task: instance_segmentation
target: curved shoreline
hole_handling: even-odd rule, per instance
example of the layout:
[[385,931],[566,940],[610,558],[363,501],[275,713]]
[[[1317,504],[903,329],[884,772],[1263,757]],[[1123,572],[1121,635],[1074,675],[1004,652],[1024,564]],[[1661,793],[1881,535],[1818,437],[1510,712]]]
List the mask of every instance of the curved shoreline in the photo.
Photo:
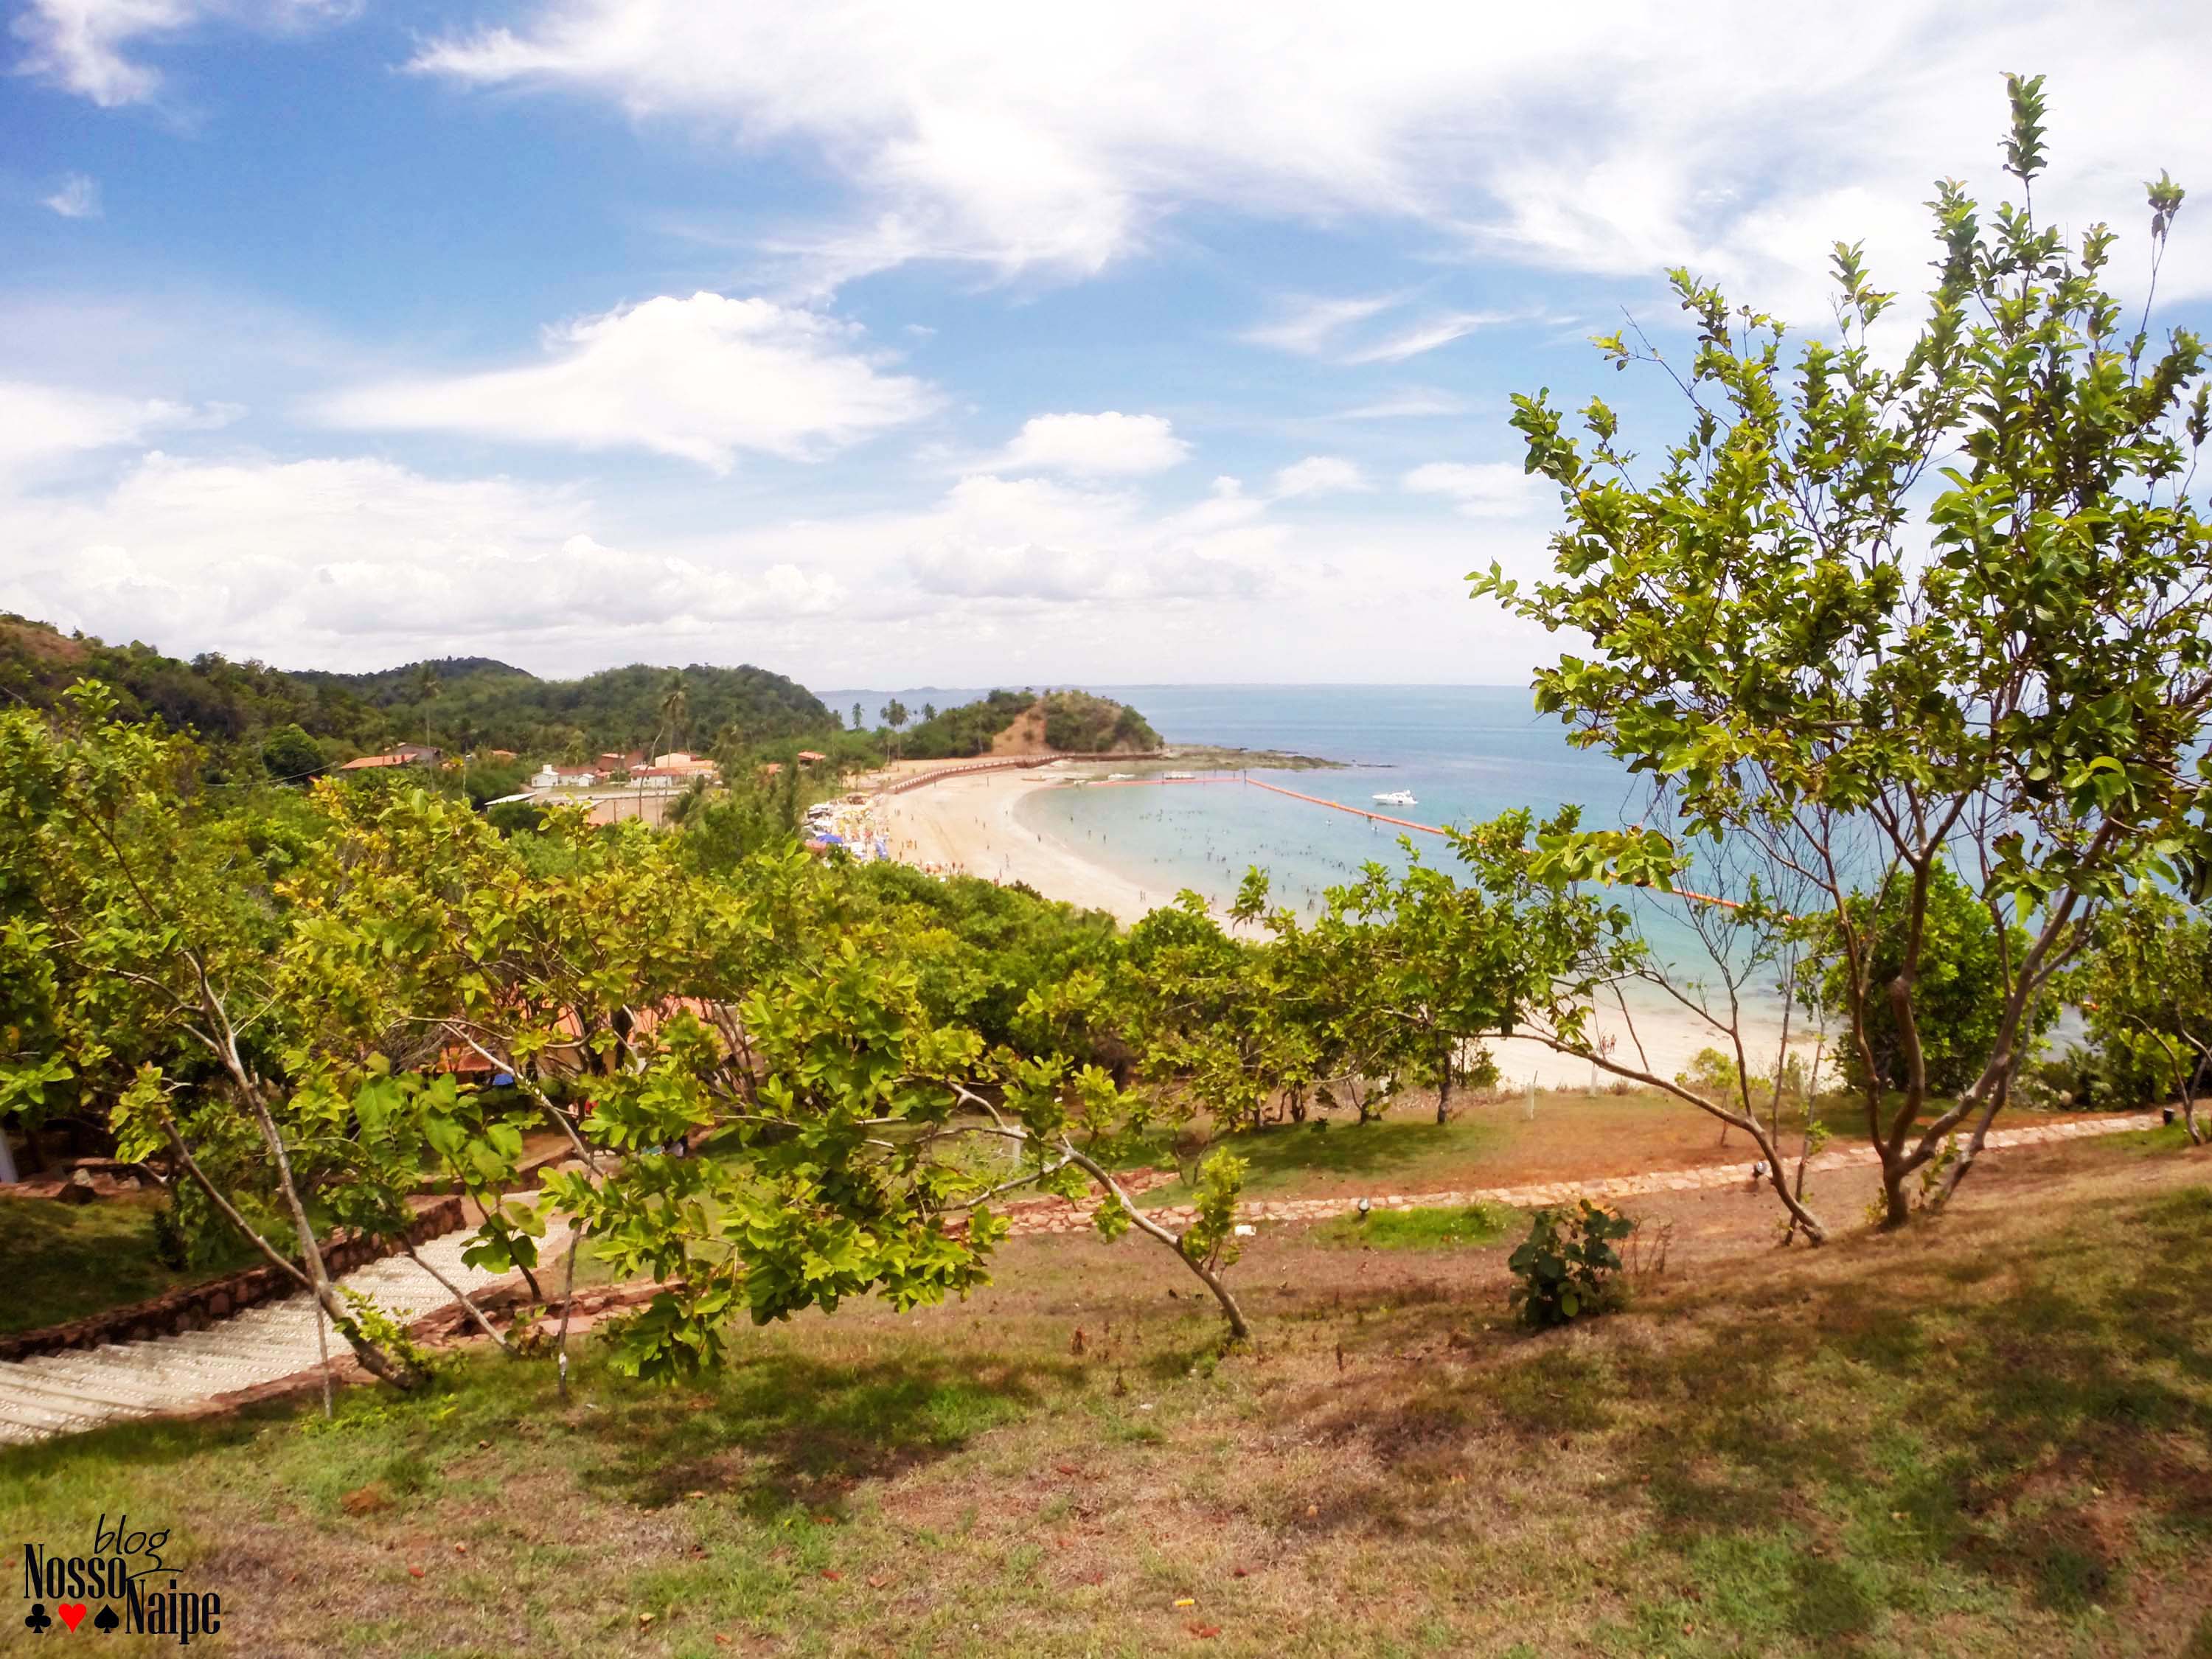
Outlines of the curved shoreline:
[[1015,808],[1031,793],[1057,781],[1031,771],[1003,771],[951,777],[902,794],[881,796],[878,801],[894,857],[930,870],[970,875],[1003,884],[1020,882],[1050,898],[1109,912],[1126,926],[1139,920],[1164,897],[1095,862],[1061,841],[1016,819]]
[[[1006,771],[949,778],[903,794],[878,797],[894,857],[940,872],[968,874],[1006,884],[1018,881],[1051,899],[1109,912],[1126,927],[1173,897],[1172,890],[1152,891],[1042,827],[1021,821],[1020,803],[1065,780],[1038,771]],[[1613,1035],[1625,1064],[1642,1048],[1644,1066],[1663,1078],[1686,1069],[1700,1048],[1727,1046],[1727,1038],[1656,991],[1632,1000],[1636,1030],[1631,1035],[1618,1010],[1600,1006],[1590,1021],[1599,1036]],[[1595,1074],[1590,1061],[1558,1054],[1529,1038],[1488,1039],[1503,1084],[1548,1089],[1589,1087]],[[1745,1035],[1755,1070],[1769,1069],[1780,1044],[1779,1009],[1746,1010]],[[1810,1052],[1812,1036],[1793,1031],[1791,1050]]]

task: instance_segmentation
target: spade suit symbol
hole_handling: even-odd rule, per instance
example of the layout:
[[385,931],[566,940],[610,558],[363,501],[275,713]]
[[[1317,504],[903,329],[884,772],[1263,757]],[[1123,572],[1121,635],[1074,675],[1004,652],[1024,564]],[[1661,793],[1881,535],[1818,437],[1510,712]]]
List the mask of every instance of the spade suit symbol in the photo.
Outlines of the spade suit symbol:
[[95,1628],[104,1632],[112,1632],[117,1628],[121,1621],[111,1605],[104,1604],[92,1621]]
[[34,1635],[43,1635],[53,1621],[42,1603],[34,1603],[30,1613],[26,1616],[23,1622]]

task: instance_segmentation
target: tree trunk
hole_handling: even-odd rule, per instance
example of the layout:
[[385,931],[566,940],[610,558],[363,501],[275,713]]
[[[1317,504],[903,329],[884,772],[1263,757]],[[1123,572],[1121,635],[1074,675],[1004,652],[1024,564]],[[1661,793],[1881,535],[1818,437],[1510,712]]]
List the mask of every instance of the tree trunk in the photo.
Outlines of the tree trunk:
[[1450,1120],[1449,1100],[1453,1078],[1452,1056],[1447,1048],[1440,1071],[1436,1121],[1438,1125],[1447,1124]]
[[1905,1188],[1907,1173],[1905,1160],[1893,1154],[1885,1143],[1876,1147],[1880,1157],[1885,1212],[1881,1225],[1882,1231],[1893,1231],[1902,1226],[1911,1218],[1910,1201]]
[[291,1204],[303,1244],[304,1265],[289,1260],[246,1220],[191,1156],[173,1123],[166,1126],[172,1147],[183,1170],[236,1231],[284,1274],[311,1294],[348,1342],[365,1370],[404,1392],[417,1385],[423,1377],[403,1360],[385,1354],[361,1332],[354,1316],[327,1275],[320,1252],[290,1182],[289,1159],[282,1164],[284,1193]]
[[1224,1313],[1233,1338],[1238,1340],[1250,1340],[1252,1334],[1238,1302],[1224,1280],[1214,1272],[1184,1251],[1178,1241],[1176,1250],[1188,1267],[1214,1295]]
[[1983,1149],[1987,1133],[1994,1119],[2008,1102],[2008,1085],[2001,1085],[1976,1122],[1973,1129],[1944,1176],[1934,1206],[1939,1209],[1946,1206],[1961,1182],[1966,1178]]
[[1222,1310],[1234,1340],[1251,1340],[1251,1329],[1235,1296],[1218,1273],[1185,1251],[1182,1238],[1138,1209],[1106,1168],[1063,1139],[1060,1148],[1066,1159],[1093,1176],[1121,1205],[1133,1228],[1172,1249],[1178,1258],[1212,1293]]

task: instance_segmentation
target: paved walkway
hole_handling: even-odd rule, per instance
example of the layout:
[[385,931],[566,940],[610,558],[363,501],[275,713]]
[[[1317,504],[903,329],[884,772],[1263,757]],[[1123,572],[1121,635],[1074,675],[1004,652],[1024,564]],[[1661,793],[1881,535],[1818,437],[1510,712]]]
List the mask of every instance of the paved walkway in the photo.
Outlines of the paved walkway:
[[[1372,1209],[1455,1208],[1486,1201],[1523,1209],[1570,1203],[1581,1197],[1612,1200],[1658,1193],[1752,1186],[1753,1164],[1747,1162],[1592,1180],[1405,1194],[1368,1194]],[[2144,1129],[2157,1124],[2155,1115],[2136,1114],[2072,1119],[2061,1122],[1993,1131],[1984,1139],[1984,1155],[2009,1147],[2047,1144]],[[1325,1198],[1253,1200],[1239,1206],[1238,1218],[1249,1222],[1322,1220],[1344,1214],[1359,1200],[1358,1194]],[[1086,1231],[1092,1224],[1093,1203],[1029,1207],[1009,1217],[1012,1234]],[[1814,1173],[1876,1164],[1872,1146],[1856,1143],[1816,1154],[1807,1167]],[[1146,1212],[1166,1225],[1184,1226],[1196,1218],[1194,1207],[1176,1205]]]
[[[209,1330],[0,1364],[0,1444],[29,1442],[186,1406],[305,1371],[319,1364],[313,1303],[303,1294],[253,1307]],[[1753,1166],[1747,1162],[1589,1181],[1368,1197],[1374,1208],[1457,1207],[1484,1200],[1525,1208],[1591,1198],[1609,1200],[1663,1192],[1750,1186]],[[367,1294],[404,1325],[453,1304],[448,1292],[410,1258],[399,1254],[344,1275],[340,1284]],[[1985,1151],[2072,1140],[2142,1129],[2156,1120],[2138,1113],[1991,1132]],[[1013,1233],[1053,1233],[1088,1230],[1096,1202],[1024,1203],[1007,1216]],[[1343,1214],[1358,1201],[1352,1195],[1320,1199],[1261,1200],[1239,1206],[1240,1218],[1253,1222],[1320,1220]],[[501,1277],[465,1265],[459,1258],[474,1230],[464,1228],[418,1248],[448,1279],[471,1293]],[[1874,1164],[1872,1148],[1855,1145],[1821,1153],[1808,1166],[1816,1172]],[[1187,1224],[1195,1215],[1188,1206],[1147,1212],[1165,1224]],[[1127,1182],[1133,1192],[1165,1183],[1176,1177],[1160,1170]],[[348,1358],[345,1345],[332,1334],[332,1357]]]
[[[257,1305],[206,1330],[0,1363],[0,1444],[27,1442],[190,1405],[313,1369],[319,1364],[315,1304],[304,1293]],[[422,1267],[403,1253],[381,1259],[341,1278],[339,1284],[368,1296],[403,1325],[453,1304],[453,1298]],[[461,1252],[475,1234],[470,1227],[418,1246],[418,1253],[454,1284],[471,1294],[502,1277],[462,1263]],[[347,1344],[332,1331],[327,1340],[333,1359],[350,1358]]]

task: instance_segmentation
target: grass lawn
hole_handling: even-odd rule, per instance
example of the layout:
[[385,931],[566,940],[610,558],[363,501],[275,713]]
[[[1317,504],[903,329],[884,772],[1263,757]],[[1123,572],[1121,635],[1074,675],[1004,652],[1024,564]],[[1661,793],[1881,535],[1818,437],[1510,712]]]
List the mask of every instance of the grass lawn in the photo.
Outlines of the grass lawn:
[[254,1259],[241,1244],[236,1260],[212,1269],[174,1270],[164,1266],[155,1251],[155,1218],[167,1200],[159,1193],[116,1195],[79,1207],[49,1199],[0,1199],[0,1273],[4,1273],[5,1295],[0,1295],[0,1334],[38,1328],[155,1297],[174,1287],[221,1276]]
[[[1633,1207],[1673,1237],[1667,1274],[1642,1281],[1629,1312],[1540,1337],[1507,1325],[1503,1261],[1519,1227],[1488,1244],[1265,1229],[1234,1272],[1262,1339],[1256,1352],[1220,1356],[1217,1322],[1164,1250],[1076,1236],[1013,1240],[993,1287],[965,1304],[896,1316],[869,1304],[744,1336],[726,1374],[670,1391],[625,1383],[586,1351],[572,1401],[558,1402],[547,1367],[471,1354],[428,1399],[349,1390],[333,1429],[303,1404],[201,1424],[139,1425],[0,1455],[0,1537],[59,1543],[87,1537],[101,1512],[173,1528],[171,1563],[222,1595],[231,1650],[260,1655],[1118,1653],[1601,1655],[2212,1655],[2212,1160],[2152,1149],[2075,1145],[2007,1154],[1978,1170],[1951,1216],[1890,1237],[1851,1231],[1820,1252],[1771,1249],[1771,1206],[1741,1193],[1670,1194]],[[1840,1223],[1867,1195],[1840,1175],[1820,1194]]]
[[[1408,1098],[1379,1122],[1273,1125],[1217,1140],[1249,1160],[1247,1190],[1253,1197],[1381,1195],[1512,1186],[1743,1163],[1758,1154],[1741,1131],[1722,1139],[1716,1119],[1675,1097],[1654,1091],[1539,1091],[1532,1115],[1525,1097],[1494,1101],[1456,1100],[1451,1122],[1436,1125],[1432,1097]],[[1822,1113],[1839,1146],[1860,1145],[1866,1139],[1863,1109],[1839,1096],[1823,1098]],[[1152,1206],[1190,1201],[1190,1186],[1180,1181],[1148,1191],[1142,1202]],[[1785,1114],[1782,1137],[1785,1152],[1794,1157],[1802,1133],[1802,1118]],[[1172,1167],[1177,1160],[1164,1137],[1139,1163]],[[2057,1120],[2056,1115],[2014,1112],[2002,1121],[2008,1128]]]
[[1528,1218],[1510,1206],[1486,1202],[1465,1206],[1395,1211],[1376,1210],[1364,1216],[1352,1212],[1313,1226],[1305,1236],[1311,1243],[1340,1247],[1394,1249],[1443,1249],[1496,1244],[1515,1232],[1526,1233]]

